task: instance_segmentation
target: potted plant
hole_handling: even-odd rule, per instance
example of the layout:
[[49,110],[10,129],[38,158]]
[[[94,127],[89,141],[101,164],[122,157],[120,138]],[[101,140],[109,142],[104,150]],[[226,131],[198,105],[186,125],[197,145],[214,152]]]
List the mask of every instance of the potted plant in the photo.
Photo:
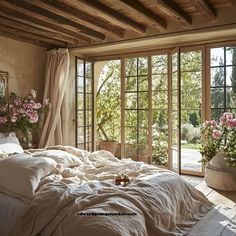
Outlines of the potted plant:
[[236,120],[231,113],[225,112],[218,123],[214,120],[206,121],[203,124],[202,132],[205,138],[205,142],[201,144],[200,152],[202,155],[202,161],[206,166],[206,174],[205,179],[207,184],[212,187],[223,190],[236,190],[236,127]]

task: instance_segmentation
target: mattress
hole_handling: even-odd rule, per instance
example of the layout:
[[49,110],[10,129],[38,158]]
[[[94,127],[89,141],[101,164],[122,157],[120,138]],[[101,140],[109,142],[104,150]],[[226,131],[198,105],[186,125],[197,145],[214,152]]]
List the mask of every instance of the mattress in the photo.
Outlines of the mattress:
[[14,224],[16,220],[19,216],[21,212],[25,205],[25,203],[15,198],[9,196],[2,193],[0,193],[0,232],[1,236],[5,236],[9,235],[10,231]]

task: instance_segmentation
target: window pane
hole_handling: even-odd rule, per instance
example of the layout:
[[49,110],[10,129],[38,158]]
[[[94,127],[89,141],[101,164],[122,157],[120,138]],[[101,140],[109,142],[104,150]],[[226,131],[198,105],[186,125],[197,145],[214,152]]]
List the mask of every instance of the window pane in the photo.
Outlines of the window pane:
[[229,65],[236,65],[236,47],[226,47],[226,64]]
[[77,92],[83,92],[84,90],[84,78],[82,77],[77,77]]
[[224,89],[222,88],[211,88],[211,107],[214,108],[223,108],[224,106]]
[[128,109],[137,109],[137,94],[135,93],[126,93],[125,96],[125,108]]
[[137,127],[125,127],[125,142],[128,143],[132,144],[136,144],[137,138]]
[[152,89],[153,91],[158,90],[167,90],[168,88],[167,89],[168,79],[167,74],[162,74],[160,75],[153,75],[152,78]]
[[189,52],[181,53],[181,71],[190,71],[195,70],[193,71],[200,70],[201,70],[202,64],[202,55],[201,51],[193,51]]
[[92,78],[86,78],[86,92],[88,93],[92,93]]
[[211,68],[211,86],[224,86],[224,67],[218,67],[216,68]]
[[139,91],[148,91],[148,77],[144,76],[140,76],[138,77],[139,87]]
[[78,111],[77,114],[77,125],[80,126],[84,126],[84,112],[82,111]]
[[126,110],[125,113],[125,126],[135,126],[136,128],[137,124],[137,111],[135,110]]
[[166,73],[167,71],[167,65],[168,67],[167,60],[167,55],[159,55],[155,56],[152,56],[152,74],[159,74]]
[[224,111],[224,109],[211,109],[211,115],[212,119],[219,121],[221,116],[223,115]]
[[78,75],[83,77],[84,75],[84,60],[81,60],[77,59],[77,73]]
[[226,86],[235,86],[236,88],[236,66],[230,66],[226,67]]
[[88,126],[92,124],[92,111],[86,111],[86,125]]
[[168,98],[167,91],[159,91],[157,92],[153,92],[152,97],[152,104],[153,108],[158,109],[168,109]]
[[82,93],[77,93],[77,108],[80,109],[84,109],[84,94]]
[[139,57],[138,60],[138,75],[147,75],[148,73],[148,58],[146,57]]
[[168,111],[166,110],[155,110],[157,109],[153,110],[153,123],[152,127],[160,130],[164,130],[168,128]]
[[229,108],[236,108],[236,87],[232,87],[234,88],[226,88],[226,107]]
[[177,85],[178,83],[177,72],[173,73],[172,74],[172,90],[177,89],[178,89]]
[[148,109],[148,92],[139,92],[138,97],[139,98],[138,105],[138,109]]
[[224,49],[223,47],[221,48],[214,48],[210,50],[211,58],[211,66],[220,66],[224,65]]
[[178,67],[177,62],[177,54],[173,54],[175,55],[172,55],[172,72],[176,72]]
[[91,79],[92,75],[92,64],[87,62],[86,63],[85,65],[86,69],[86,77],[90,77]]
[[125,82],[126,91],[137,91],[137,77],[126,77]]
[[172,127],[173,129],[177,129],[178,123],[178,115],[177,111],[173,111],[175,112],[172,112]]
[[148,111],[138,111],[138,117],[139,121],[138,119],[139,125],[138,123],[139,128],[143,128],[147,129],[148,127]]
[[80,143],[84,143],[84,128],[82,127],[78,127],[77,130],[77,142]]
[[131,58],[129,59],[125,59],[125,75],[128,76],[136,76],[137,74],[137,58]]
[[86,109],[92,109],[92,94],[86,94]]

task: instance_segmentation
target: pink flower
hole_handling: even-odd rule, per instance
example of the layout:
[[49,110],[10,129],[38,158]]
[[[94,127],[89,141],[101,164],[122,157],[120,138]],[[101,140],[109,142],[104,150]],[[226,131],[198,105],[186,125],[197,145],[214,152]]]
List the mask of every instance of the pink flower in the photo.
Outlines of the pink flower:
[[18,106],[22,104],[22,102],[20,98],[18,97],[14,100],[14,104]]
[[221,138],[222,134],[222,132],[218,130],[214,129],[212,132],[212,137],[215,139],[217,139]]
[[226,120],[233,119],[233,114],[228,112],[225,112],[223,115],[223,116]]
[[0,112],[5,112],[6,111],[6,107],[4,106],[0,106]]
[[0,124],[5,124],[7,122],[7,118],[6,117],[0,116]]
[[22,114],[26,112],[25,109],[21,108],[20,109],[19,107],[18,112]]
[[32,111],[32,112],[27,113],[28,118],[30,123],[37,123],[39,118],[38,113],[36,111]]
[[43,106],[39,103],[36,104],[36,109],[39,109]]
[[227,121],[227,125],[231,128],[232,128],[236,127],[236,119],[230,119],[228,120]]
[[213,129],[217,124],[215,120],[211,120],[209,121],[205,121],[203,124],[204,127],[209,127],[210,125]]
[[11,121],[11,122],[15,123],[17,120],[17,116],[12,116]]

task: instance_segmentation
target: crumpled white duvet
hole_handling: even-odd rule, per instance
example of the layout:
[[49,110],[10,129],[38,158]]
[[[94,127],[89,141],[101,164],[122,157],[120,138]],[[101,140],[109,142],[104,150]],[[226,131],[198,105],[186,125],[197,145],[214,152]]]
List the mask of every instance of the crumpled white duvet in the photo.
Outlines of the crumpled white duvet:
[[[65,236],[133,236],[156,236],[187,235],[193,225],[197,223],[200,218],[205,215],[212,205],[203,194],[187,183],[175,173],[139,162],[135,162],[130,159],[125,159],[119,160],[106,151],[99,151],[92,153],[82,153],[71,147],[64,147],[60,146],[53,148],[63,150],[75,155],[83,161],[83,164],[77,167],[71,168],[65,166],[60,169],[60,173],[51,175],[43,179],[34,197],[31,202],[22,213],[22,215],[17,222],[10,235],[22,236],[35,235],[50,236],[48,235]],[[114,175],[118,173],[123,173],[128,174],[131,178],[131,183],[125,187],[118,186],[114,185]],[[114,215],[85,215],[88,213],[114,213]],[[133,215],[117,215],[120,213],[136,213]]]

